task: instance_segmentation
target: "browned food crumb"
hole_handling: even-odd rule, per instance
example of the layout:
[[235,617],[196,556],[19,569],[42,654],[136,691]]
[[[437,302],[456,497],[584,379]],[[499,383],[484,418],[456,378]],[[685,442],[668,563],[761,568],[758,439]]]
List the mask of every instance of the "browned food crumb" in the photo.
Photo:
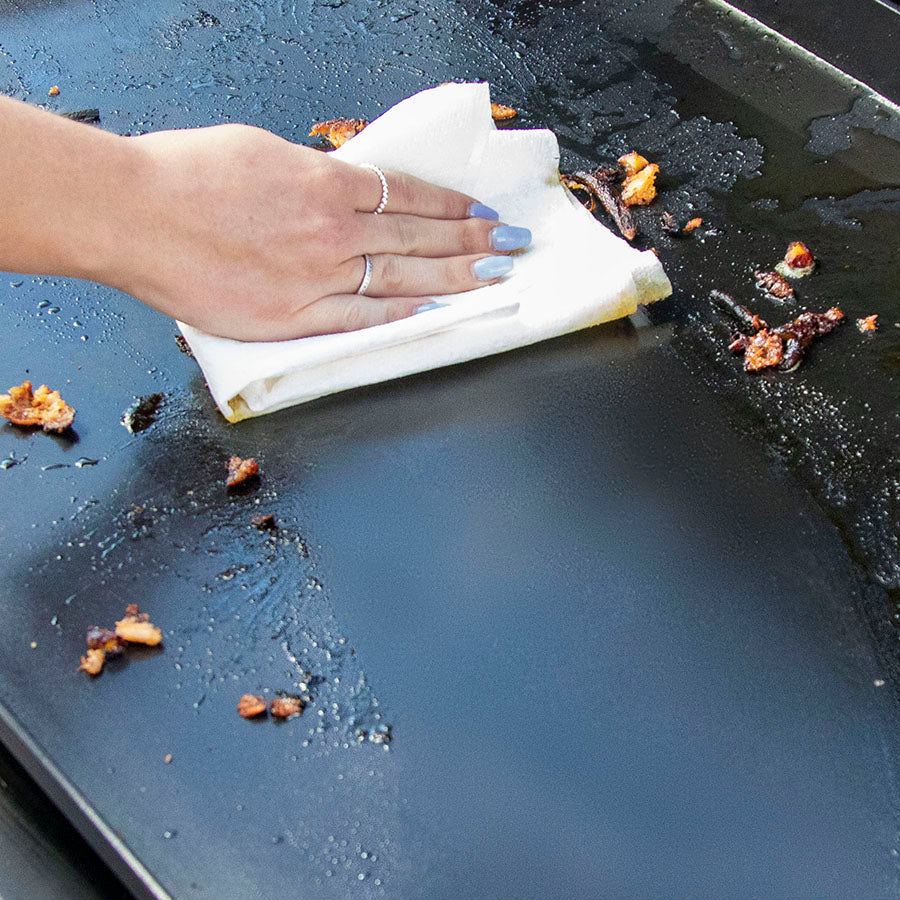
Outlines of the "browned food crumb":
[[700,217],[696,217],[689,220],[685,225],[683,229],[684,233],[689,233],[701,226],[704,220]]
[[251,524],[259,530],[273,530],[277,527],[274,514],[262,514],[251,517]]
[[105,652],[101,649],[88,649],[85,656],[81,656],[81,663],[78,670],[86,672],[92,676],[98,676],[102,670],[105,660]]
[[98,626],[91,626],[88,630],[86,636],[86,645],[89,650],[101,650],[110,656],[120,655],[124,651],[125,643],[123,639],[115,632],[109,629]]
[[878,313],[864,318],[857,319],[857,327],[862,332],[869,332],[876,331],[878,326],[877,325]]
[[230,488],[238,485],[248,480],[259,472],[259,467],[255,458],[251,458],[243,459],[234,455],[230,457],[227,466],[228,473],[226,480],[226,486]]
[[48,91],[48,95],[52,97],[60,95],[60,89],[58,85],[52,85]]
[[308,135],[324,137],[334,148],[338,148],[364,129],[368,124],[367,120],[356,118],[340,118],[338,119],[328,120],[314,124]]
[[491,105],[491,112],[493,120],[498,121],[506,120],[514,118],[517,116],[517,110],[512,107],[492,102]]
[[622,201],[626,206],[647,205],[656,197],[657,192],[655,184],[655,179],[660,167],[656,164],[648,164],[632,175],[626,177],[622,190]]
[[627,177],[631,177],[649,165],[649,161],[637,152],[633,151],[620,157],[617,161],[624,169]]
[[754,274],[756,284],[778,299],[789,299],[794,297],[794,289],[790,283],[781,275],[774,271],[769,271],[757,270]]
[[287,718],[301,714],[304,708],[304,703],[300,698],[294,697],[276,697],[271,700],[269,706],[271,715],[276,718]]
[[676,218],[671,212],[664,210],[660,216],[661,228],[667,233],[673,236],[677,236],[683,233],[683,231]]
[[766,329],[762,329],[750,339],[744,351],[744,366],[746,370],[753,371],[778,365],[783,360],[783,344],[781,338],[777,335],[769,333]]
[[791,242],[788,247],[784,257],[784,262],[790,267],[794,269],[803,269],[812,266],[815,261],[813,255],[803,242]]
[[173,754],[169,753],[165,755],[164,761],[166,764],[170,764],[173,760]]
[[194,359],[193,353],[186,339],[180,334],[174,335],[174,339],[179,350],[186,355],[193,359]]
[[237,708],[239,715],[244,718],[253,718],[266,712],[266,702],[264,698],[260,696],[249,694],[245,694],[240,699]]
[[159,645],[162,641],[162,634],[160,628],[150,623],[148,613],[141,613],[137,604],[131,604],[126,607],[126,612],[124,618],[116,622],[115,633],[125,641],[132,643],[139,643],[151,646]]
[[45,384],[32,393],[32,383],[26,380],[19,386],[11,387],[8,394],[0,394],[0,415],[10,420],[13,424],[25,427],[42,427],[44,431],[62,432],[71,426],[75,415],[75,410],[63,401],[58,391],[51,391]]

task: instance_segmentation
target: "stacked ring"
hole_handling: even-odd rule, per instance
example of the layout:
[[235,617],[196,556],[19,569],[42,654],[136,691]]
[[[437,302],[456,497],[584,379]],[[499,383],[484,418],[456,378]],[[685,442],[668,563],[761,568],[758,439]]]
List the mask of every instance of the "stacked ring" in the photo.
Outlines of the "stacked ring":
[[370,163],[364,163],[359,166],[372,171],[378,176],[381,183],[382,192],[380,201],[373,214],[377,215],[383,212],[388,201],[389,191],[387,180],[385,175],[381,168],[374,164]]
[[372,275],[372,265],[370,256],[364,253],[363,258],[365,266],[363,277],[361,282],[356,292],[357,295],[364,295],[370,283]]

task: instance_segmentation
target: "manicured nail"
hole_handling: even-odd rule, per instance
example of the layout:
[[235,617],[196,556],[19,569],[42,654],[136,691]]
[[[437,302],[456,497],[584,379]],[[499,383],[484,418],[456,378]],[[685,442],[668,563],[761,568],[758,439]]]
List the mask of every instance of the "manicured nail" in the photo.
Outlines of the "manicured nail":
[[490,234],[491,246],[496,250],[505,251],[512,251],[522,249],[530,244],[532,237],[530,230],[523,227],[504,225],[492,228]]
[[493,280],[509,273],[512,269],[514,264],[512,258],[505,256],[489,256],[477,260],[472,266],[472,271],[476,278],[483,281]]
[[448,306],[451,304],[438,302],[434,301],[434,302],[425,303],[416,308],[414,314],[417,314],[429,311],[435,309]]
[[499,221],[499,213],[493,209],[483,204],[475,202],[470,205],[468,213],[470,218],[479,218],[494,221]]

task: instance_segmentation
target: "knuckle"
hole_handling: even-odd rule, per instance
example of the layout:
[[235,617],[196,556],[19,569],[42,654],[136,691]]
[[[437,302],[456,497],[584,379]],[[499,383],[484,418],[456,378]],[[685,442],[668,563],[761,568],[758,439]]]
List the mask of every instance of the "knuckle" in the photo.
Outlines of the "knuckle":
[[388,204],[396,209],[401,210],[409,209],[412,205],[413,199],[411,185],[409,179],[401,174],[390,173],[387,177],[389,192],[389,199]]
[[409,253],[416,249],[418,241],[418,237],[417,230],[412,219],[405,216],[397,216],[393,223],[395,240],[401,252]]
[[341,316],[341,326],[344,331],[353,331],[361,329],[365,327],[369,324],[368,308],[364,301],[353,299],[347,301],[343,308]]
[[403,282],[403,269],[399,257],[392,255],[384,255],[379,257],[379,269],[376,287],[379,292],[386,296],[395,295],[402,292]]
[[489,227],[482,219],[469,219],[461,223],[460,234],[460,241],[463,253],[471,254],[483,252],[490,247],[488,235]]

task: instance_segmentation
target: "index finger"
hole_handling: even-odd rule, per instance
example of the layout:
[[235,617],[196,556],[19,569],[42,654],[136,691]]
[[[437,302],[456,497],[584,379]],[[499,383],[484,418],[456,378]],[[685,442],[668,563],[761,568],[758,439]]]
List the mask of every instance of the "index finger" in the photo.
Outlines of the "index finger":
[[[388,188],[388,198],[383,212],[410,214],[428,218],[456,220],[477,217],[498,220],[499,215],[470,196],[457,191],[441,187],[408,174],[391,170],[383,170]],[[356,209],[361,212],[373,212],[379,205],[382,199],[382,183],[376,172],[368,168],[357,167],[353,182]]]

